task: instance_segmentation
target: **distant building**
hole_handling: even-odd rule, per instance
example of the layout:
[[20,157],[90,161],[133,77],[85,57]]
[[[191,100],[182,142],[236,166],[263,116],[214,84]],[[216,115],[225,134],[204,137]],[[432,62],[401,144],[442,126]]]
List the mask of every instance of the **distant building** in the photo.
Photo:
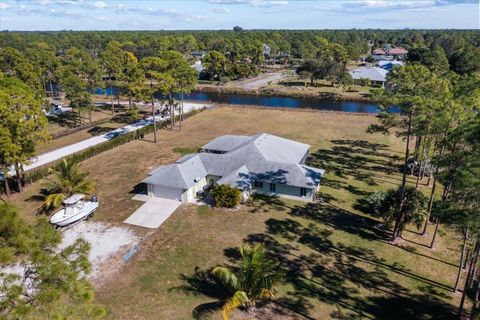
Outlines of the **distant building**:
[[393,61],[394,59],[394,57],[393,56],[385,55],[372,55],[371,57],[377,64],[380,61]]
[[263,44],[263,55],[266,57],[270,57],[271,53],[271,49],[270,46],[266,45],[268,44]]
[[203,59],[206,54],[206,52],[204,51],[193,51],[190,53],[194,58],[199,59]]
[[367,79],[374,85],[380,85],[384,87],[386,80],[386,79],[388,72],[387,70],[377,67],[360,67],[349,72],[355,82],[357,82],[362,79]]
[[400,47],[394,47],[396,48],[391,48],[388,52],[388,54],[393,56],[395,57],[399,57],[403,58],[408,52],[409,51],[404,48]]
[[201,73],[204,69],[204,67],[201,61],[199,60],[198,60],[192,65],[190,66],[197,71],[199,73]]
[[[381,55],[387,56],[391,56],[394,58],[398,59],[402,59],[408,52],[409,51],[402,47],[392,47],[389,45],[385,45],[384,48],[377,48],[372,50],[372,56],[383,56]],[[385,59],[383,60],[387,60],[389,59]]]
[[377,48],[372,51],[372,55],[386,55],[386,53],[383,49]]
[[405,64],[403,62],[394,60],[393,61],[385,60],[379,60],[377,66],[388,71],[392,70],[395,66],[404,66]]

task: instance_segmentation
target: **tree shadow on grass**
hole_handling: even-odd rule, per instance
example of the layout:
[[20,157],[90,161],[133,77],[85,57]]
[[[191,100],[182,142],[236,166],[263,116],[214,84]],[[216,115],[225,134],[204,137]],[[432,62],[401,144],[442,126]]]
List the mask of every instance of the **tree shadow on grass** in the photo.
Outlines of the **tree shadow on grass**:
[[[363,140],[331,140],[334,145],[331,149],[320,149],[310,155],[307,164],[325,169],[327,173],[331,173],[338,177],[343,178],[351,177],[372,186],[378,185],[377,178],[372,172],[380,172],[392,175],[398,168],[397,163],[400,158],[395,155],[391,155],[387,145],[373,143]],[[322,185],[326,185],[338,189],[344,188],[355,194],[359,194],[360,190],[337,180],[327,180],[322,181]]]
[[[286,306],[305,318],[318,318],[319,303],[337,306],[337,310],[329,316],[340,319],[385,319],[389,320],[420,319],[454,319],[454,307],[444,300],[450,300],[449,292],[451,287],[416,273],[400,263],[390,262],[379,256],[375,250],[353,245],[347,245],[344,241],[332,240],[333,230],[339,230],[370,241],[379,241],[384,243],[388,235],[382,223],[374,219],[357,215],[329,204],[310,203],[293,207],[289,211],[290,217],[282,218],[271,218],[265,221],[266,231],[263,233],[249,234],[244,241],[251,243],[263,242],[268,250],[268,254],[279,263],[285,275],[285,281],[293,288],[284,294],[278,302]],[[394,274],[398,277],[418,283],[419,292],[415,292],[390,277]],[[225,254],[232,262],[239,258],[233,250],[225,249]]]
[[308,203],[304,205],[297,205],[291,209],[290,214],[295,217],[300,217],[335,228],[336,230],[340,230],[357,235],[363,238],[371,240],[385,240],[389,239],[389,233],[382,222],[369,217],[358,215],[328,203]]
[[265,213],[273,210],[276,211],[285,211],[290,209],[279,197],[273,196],[269,196],[255,193],[252,194],[247,203],[250,209],[249,211],[252,213]]
[[86,131],[93,136],[97,136],[114,130],[118,128],[108,127],[104,127],[96,126]]
[[189,275],[180,274],[180,278],[184,284],[180,286],[171,289],[171,291],[179,292],[188,295],[201,296],[213,299],[213,301],[201,304],[194,308],[191,315],[196,319],[210,319],[212,315],[221,310],[227,298],[231,296],[231,292],[223,286],[221,282],[213,276],[212,277],[211,269],[207,270],[201,270],[196,266],[194,273]]
[[62,127],[73,128],[80,123],[80,118],[77,112],[64,112],[54,116],[52,116],[48,117],[48,121],[56,123]]
[[35,211],[35,215],[50,215],[54,209],[55,208],[50,208],[43,206],[44,202],[49,194],[50,194],[49,190],[45,187],[42,187],[37,194],[32,195],[25,200],[28,202],[34,202],[38,204],[38,206]]

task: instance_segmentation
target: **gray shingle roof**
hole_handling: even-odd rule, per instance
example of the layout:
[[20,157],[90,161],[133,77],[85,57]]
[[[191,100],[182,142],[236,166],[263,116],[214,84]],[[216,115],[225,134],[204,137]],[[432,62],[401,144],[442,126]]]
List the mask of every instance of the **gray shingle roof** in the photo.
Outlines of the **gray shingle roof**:
[[251,175],[247,167],[243,166],[233,171],[229,174],[222,177],[222,178],[217,181],[218,184],[227,184],[237,188],[241,190],[245,190],[250,188],[251,182]]
[[188,189],[194,185],[200,179],[206,176],[207,172],[198,154],[194,154],[182,158],[174,164],[160,167],[150,172],[148,177],[141,182],[146,183],[170,187],[184,189]]
[[224,135],[216,138],[208,143],[201,148],[207,150],[214,150],[222,152],[226,152],[230,151],[239,146],[251,140],[251,137],[247,136]]
[[372,81],[380,81],[385,82],[388,71],[384,69],[376,67],[361,67],[349,72],[354,80],[358,80],[364,78],[368,79]]
[[251,136],[241,136],[227,135],[216,138],[202,147],[202,149],[209,150],[213,150],[223,152],[228,152],[232,154],[237,153],[241,153],[245,154],[245,151],[249,151],[249,155],[253,152],[260,153],[260,156],[266,160],[282,162],[287,162],[296,163],[300,162],[308,151],[310,147],[309,145],[280,137],[264,133]]
[[151,172],[151,176],[147,178],[143,182],[183,188],[187,189],[194,184],[194,178],[203,177],[208,174],[223,177],[217,182],[242,188],[254,180],[273,183],[284,184],[300,187],[311,188],[316,188],[324,174],[324,170],[306,166],[300,163],[306,155],[310,147],[309,145],[263,133],[249,137],[243,136],[223,136],[215,139],[201,148],[204,149],[225,152],[220,154],[204,152],[185,156],[172,165],[159,168]]

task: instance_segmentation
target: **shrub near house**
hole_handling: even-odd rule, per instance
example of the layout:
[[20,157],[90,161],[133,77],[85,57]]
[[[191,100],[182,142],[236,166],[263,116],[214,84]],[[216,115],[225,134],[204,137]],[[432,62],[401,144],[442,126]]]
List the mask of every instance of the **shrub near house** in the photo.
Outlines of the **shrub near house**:
[[214,201],[214,206],[221,207],[232,208],[236,206],[240,203],[241,194],[240,190],[231,186],[227,185],[214,185],[211,191],[211,195]]

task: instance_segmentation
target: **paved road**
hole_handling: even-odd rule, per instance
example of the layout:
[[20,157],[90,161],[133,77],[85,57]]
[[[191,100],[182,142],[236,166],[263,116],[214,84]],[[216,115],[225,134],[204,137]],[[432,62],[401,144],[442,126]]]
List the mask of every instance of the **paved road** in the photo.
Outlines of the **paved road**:
[[[46,153],[42,154],[31,160],[31,164],[24,167],[25,172],[44,165],[62,158],[69,155],[110,140],[120,135],[123,135],[129,132],[132,132],[149,125],[153,123],[152,116],[132,124],[106,133],[102,135],[93,137],[68,146]],[[204,104],[188,103],[184,102],[184,112],[186,113],[195,109],[199,109],[205,106]],[[169,117],[156,116],[156,122],[161,122]],[[15,175],[13,168],[10,172],[11,176]]]
[[269,73],[266,77],[251,81],[247,82],[243,82],[240,86],[245,89],[258,89],[265,86],[269,84],[269,82],[275,82],[280,80],[288,76],[282,72],[277,72],[273,73]]

